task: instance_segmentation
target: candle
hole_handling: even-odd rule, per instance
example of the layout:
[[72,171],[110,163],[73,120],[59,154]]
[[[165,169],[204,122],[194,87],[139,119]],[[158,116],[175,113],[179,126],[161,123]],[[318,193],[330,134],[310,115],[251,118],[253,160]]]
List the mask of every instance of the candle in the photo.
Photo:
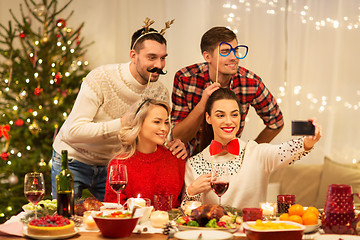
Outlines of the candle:
[[142,198],[140,198],[140,193],[137,197],[137,198],[134,199],[134,204],[140,207],[145,207],[146,205],[146,201]]
[[201,206],[201,202],[197,201],[189,201],[185,203],[184,208],[184,212],[186,215],[190,215],[192,210],[197,208]]
[[151,213],[150,220],[152,226],[156,228],[160,228],[164,227],[167,222],[168,224],[169,218],[168,212],[164,211],[155,211]]
[[271,203],[267,202],[265,203],[260,203],[260,205],[263,211],[263,215],[266,217],[271,218],[275,216],[276,214],[276,203]]
[[98,229],[96,224],[91,214],[93,212],[89,211],[85,211],[87,212],[84,212],[83,218],[83,222],[85,229],[89,230],[93,230]]

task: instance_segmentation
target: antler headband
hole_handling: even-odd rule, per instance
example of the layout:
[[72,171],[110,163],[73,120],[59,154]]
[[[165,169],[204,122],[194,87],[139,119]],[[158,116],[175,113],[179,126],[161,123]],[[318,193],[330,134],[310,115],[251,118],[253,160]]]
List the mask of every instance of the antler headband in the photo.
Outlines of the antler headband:
[[145,36],[149,34],[158,34],[163,36],[165,33],[166,29],[170,28],[170,26],[174,23],[175,19],[173,19],[170,21],[165,22],[165,28],[163,28],[160,32],[152,31],[148,28],[156,21],[149,19],[147,16],[146,19],[144,21],[145,24],[143,26],[144,30],[143,30],[141,35],[135,40],[133,45],[132,48],[133,50],[138,40]]

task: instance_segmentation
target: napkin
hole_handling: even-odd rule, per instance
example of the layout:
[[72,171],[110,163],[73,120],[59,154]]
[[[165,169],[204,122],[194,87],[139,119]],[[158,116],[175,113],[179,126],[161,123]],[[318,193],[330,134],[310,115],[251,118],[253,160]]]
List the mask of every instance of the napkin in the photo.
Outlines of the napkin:
[[0,227],[0,236],[5,236],[9,235],[14,236],[18,236],[22,237],[24,236],[23,231],[23,223],[21,222],[11,222],[13,223],[9,223],[1,224]]

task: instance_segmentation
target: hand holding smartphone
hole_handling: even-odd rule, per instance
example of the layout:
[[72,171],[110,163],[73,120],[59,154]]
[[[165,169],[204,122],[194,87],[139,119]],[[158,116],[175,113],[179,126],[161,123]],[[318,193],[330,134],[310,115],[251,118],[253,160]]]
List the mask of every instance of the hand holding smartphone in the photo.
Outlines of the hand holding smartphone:
[[315,127],[311,121],[292,121],[292,135],[294,136],[298,136],[298,135],[302,136],[311,135],[309,136],[314,136],[315,134]]

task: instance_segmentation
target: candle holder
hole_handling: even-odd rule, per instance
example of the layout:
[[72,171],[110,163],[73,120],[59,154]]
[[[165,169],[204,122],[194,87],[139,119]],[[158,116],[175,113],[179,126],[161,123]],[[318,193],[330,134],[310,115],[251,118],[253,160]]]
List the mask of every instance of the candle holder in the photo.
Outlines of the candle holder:
[[265,220],[276,220],[277,204],[278,203],[265,202],[259,203],[263,213],[263,218],[264,216]]
[[244,222],[249,221],[255,221],[259,219],[261,220],[263,219],[263,215],[262,211],[264,211],[260,208],[243,208],[242,212],[243,216],[243,220]]
[[93,212],[91,211],[85,211],[83,215],[83,224],[85,229],[88,230],[99,230],[92,215]]

